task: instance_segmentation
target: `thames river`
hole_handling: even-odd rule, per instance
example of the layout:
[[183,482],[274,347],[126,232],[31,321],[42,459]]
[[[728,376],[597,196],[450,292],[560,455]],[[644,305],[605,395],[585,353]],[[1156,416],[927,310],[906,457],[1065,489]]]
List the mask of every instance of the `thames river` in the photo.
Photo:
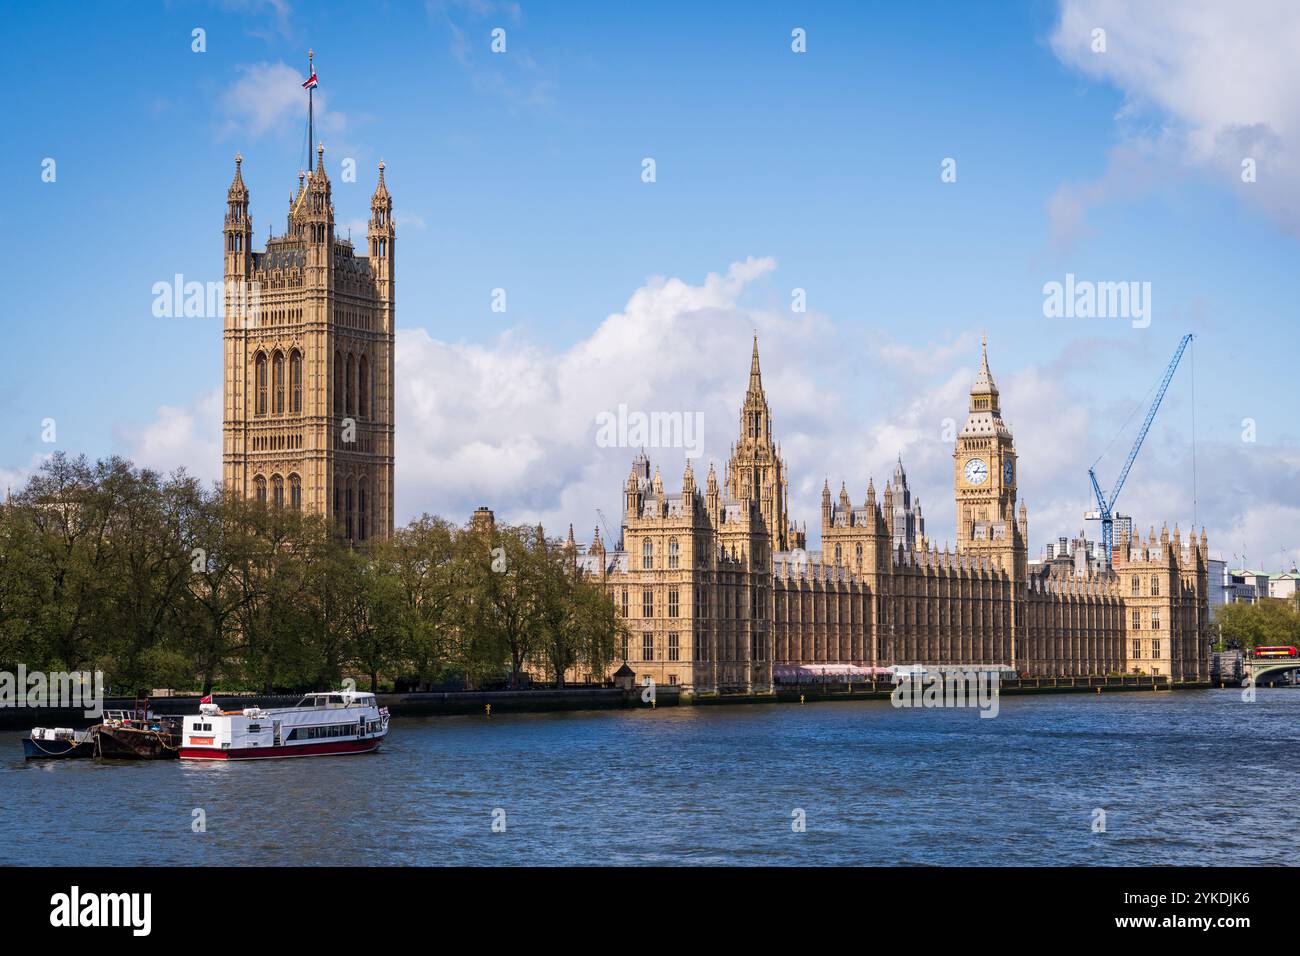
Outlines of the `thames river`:
[[1262,689],[1252,704],[1234,690],[1002,698],[999,716],[981,720],[976,710],[902,710],[886,702],[713,706],[492,717],[394,718],[385,748],[375,755],[220,764],[177,762],[24,761],[17,731],[0,735],[0,863],[30,865],[409,864],[1275,864],[1289,862],[1288,839],[1270,832],[1291,821],[1300,779],[1300,690]]

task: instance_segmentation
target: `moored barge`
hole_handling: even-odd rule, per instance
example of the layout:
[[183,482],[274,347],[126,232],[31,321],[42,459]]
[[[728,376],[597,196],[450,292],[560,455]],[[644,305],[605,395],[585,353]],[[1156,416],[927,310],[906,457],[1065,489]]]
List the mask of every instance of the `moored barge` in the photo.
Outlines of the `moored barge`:
[[21,739],[26,759],[62,759],[89,758],[94,755],[95,744],[92,730],[77,731],[70,728],[33,728],[29,737]]

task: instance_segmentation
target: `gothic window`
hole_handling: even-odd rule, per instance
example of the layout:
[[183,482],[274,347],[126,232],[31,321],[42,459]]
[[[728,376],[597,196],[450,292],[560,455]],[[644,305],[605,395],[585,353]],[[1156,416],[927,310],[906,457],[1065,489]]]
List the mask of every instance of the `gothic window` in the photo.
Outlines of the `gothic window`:
[[1159,640],[1152,640],[1152,658],[1159,658],[1161,655],[1161,644]]
[[255,498],[260,504],[265,504],[267,499],[267,491],[265,478],[257,475],[254,479]]
[[299,475],[292,473],[289,477],[289,488],[290,492],[289,499],[291,508],[296,511],[301,510],[301,480]]
[[679,642],[679,634],[671,631],[668,635],[668,661],[678,661],[680,653]]
[[840,544],[836,544],[834,554],[835,565],[840,565],[842,561],[842,548]]
[[642,657],[642,661],[653,661],[653,634],[650,632],[643,632]]
[[367,357],[363,355],[359,358],[358,369],[358,412],[360,417],[367,418],[371,415],[370,377]]
[[365,540],[368,532],[367,523],[367,483],[364,478],[359,482],[358,489],[358,540]]
[[1134,659],[1141,659],[1141,641],[1136,639],[1132,641],[1132,655]]
[[[625,587],[622,589],[621,596],[622,614],[624,618],[628,617],[629,611],[629,589]],[[626,652],[624,655],[626,659]]]
[[650,588],[645,588],[642,593],[643,604],[642,613],[643,618],[652,618],[654,614],[654,601],[653,590]]
[[291,414],[300,414],[302,410],[302,353],[295,349],[290,353],[289,371],[290,405],[289,410]]
[[1151,596],[1160,596],[1160,581],[1158,575],[1153,575],[1150,582],[1151,588],[1150,590]]
[[278,509],[283,507],[284,503],[284,482],[282,476],[278,474],[272,476],[272,499],[274,506]]
[[857,543],[855,547],[855,557],[858,562],[861,562],[863,557],[863,548],[861,543]]
[[1141,612],[1135,609],[1132,613],[1132,628],[1135,630],[1141,630]]
[[675,618],[679,616],[679,590],[676,588],[670,588],[668,592],[668,617]]
[[333,380],[334,388],[333,409],[335,415],[343,416],[343,360],[340,352],[336,351],[334,357],[334,371]]
[[256,393],[255,406],[255,415],[264,416],[267,412],[267,359],[265,354],[259,352],[255,360],[255,389]]
[[354,415],[356,412],[355,379],[355,358],[350,352],[347,357],[346,372],[346,415]]
[[285,408],[284,377],[284,355],[278,350],[273,354],[272,365],[272,406],[274,414],[280,415],[284,413]]
[[345,512],[346,534],[347,539],[350,540],[354,539],[355,515],[354,507],[355,503],[355,489],[353,480],[349,477],[345,494]]
[[643,569],[653,569],[653,545],[651,540],[647,538],[643,540],[642,551]]
[[678,540],[675,538],[670,538],[668,544],[668,567],[671,569],[677,569],[679,566],[679,551]]
[[1159,609],[1153,609],[1151,615],[1151,629],[1156,630],[1160,628],[1160,614]]
[[1133,575],[1131,581],[1131,596],[1140,596],[1140,579],[1137,575]]

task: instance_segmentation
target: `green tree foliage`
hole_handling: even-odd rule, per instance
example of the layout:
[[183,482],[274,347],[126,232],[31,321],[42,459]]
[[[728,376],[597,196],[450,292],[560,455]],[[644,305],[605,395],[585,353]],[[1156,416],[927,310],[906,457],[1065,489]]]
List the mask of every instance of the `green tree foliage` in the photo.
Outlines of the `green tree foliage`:
[[607,594],[579,572],[573,552],[536,527],[463,528],[425,514],[386,539],[349,546],[325,519],[207,490],[182,471],[167,477],[117,458],[94,463],[56,453],[0,511],[0,669],[102,670],[113,692],[131,694],[159,686],[202,691],[243,689],[267,692],[336,686],[343,677],[363,678],[373,690],[397,678],[422,686],[460,680],[470,686],[523,685],[530,674],[563,683],[570,674],[603,674],[614,655],[622,625]]
[[1269,599],[1263,599],[1254,604],[1234,603],[1216,609],[1216,628],[1224,645],[1250,649],[1260,646],[1300,646],[1300,610],[1294,602]]

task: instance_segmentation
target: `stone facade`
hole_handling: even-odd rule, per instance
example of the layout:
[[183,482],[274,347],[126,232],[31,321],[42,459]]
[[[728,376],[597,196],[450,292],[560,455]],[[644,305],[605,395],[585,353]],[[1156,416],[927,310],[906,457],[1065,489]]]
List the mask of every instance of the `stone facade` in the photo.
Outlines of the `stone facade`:
[[576,558],[585,572],[609,589],[630,633],[614,667],[629,665],[638,675],[698,692],[767,690],[785,667],[843,664],[867,668],[900,664],[1001,666],[1030,675],[1164,674],[1176,680],[1203,679],[1208,673],[1206,534],[1183,541],[1178,531],[1117,539],[1111,571],[1028,565],[1028,509],[1017,497],[1018,464],[1013,437],[1002,419],[998,392],[984,353],[953,455],[957,524],[956,549],[939,551],[927,539],[919,502],[912,503],[901,460],[880,501],[869,479],[864,502],[854,506],[844,484],[836,501],[824,484],[821,507],[821,551],[805,551],[805,533],[787,517],[787,469],[772,434],[755,341],[739,433],[721,484],[712,466],[701,490],[688,460],[679,493],[667,493],[662,478],[642,453],[636,457],[624,489],[622,541],[608,549],[600,535]]
[[299,174],[298,189],[291,197],[285,234],[267,239],[265,251],[254,251],[248,192],[242,177],[240,156],[228,195],[224,229],[226,302],[224,332],[223,482],[225,487],[272,504],[333,516],[343,536],[354,541],[390,534],[393,527],[395,230],[382,161],[371,204],[367,256],[356,255],[351,241],[335,238],[332,193],[320,146],[314,171]]

